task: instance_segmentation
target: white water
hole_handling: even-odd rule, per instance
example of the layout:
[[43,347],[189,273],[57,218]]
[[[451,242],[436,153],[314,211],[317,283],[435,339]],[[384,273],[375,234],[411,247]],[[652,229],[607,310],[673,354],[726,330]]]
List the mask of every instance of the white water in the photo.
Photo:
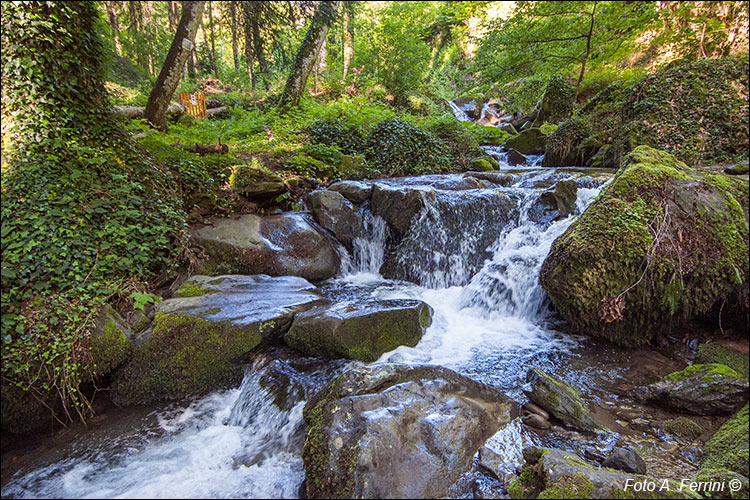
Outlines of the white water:
[[[304,441],[303,400],[284,413],[272,405],[272,397],[258,385],[261,372],[249,371],[239,389],[212,394],[186,407],[158,414],[159,432],[142,438],[142,429],[133,429],[131,433],[141,439],[124,439],[120,436],[80,443],[65,451],[66,458],[17,476],[2,489],[2,497],[157,498],[283,498],[296,497],[304,475],[301,452]],[[575,342],[548,327],[544,293],[538,283],[539,269],[555,238],[562,234],[572,221],[573,216],[543,226],[528,219],[528,208],[541,190],[527,187],[529,178],[506,190],[521,200],[518,219],[503,230],[491,245],[491,256],[465,286],[437,286],[439,280],[425,280],[431,287],[384,279],[378,272],[384,260],[387,230],[384,220],[370,216],[365,221],[366,235],[355,240],[347,274],[335,282],[343,290],[363,296],[386,298],[419,298],[434,308],[433,322],[416,348],[402,347],[383,355],[379,362],[429,363],[443,365],[503,389],[509,396],[519,398],[521,380],[530,364],[543,368],[553,362],[555,354],[568,350]],[[493,437],[487,445],[507,458],[508,472],[520,461],[520,451],[526,442],[518,425],[512,424]],[[582,211],[600,189],[579,189],[577,207]],[[431,222],[439,227],[441,219],[438,213]]]

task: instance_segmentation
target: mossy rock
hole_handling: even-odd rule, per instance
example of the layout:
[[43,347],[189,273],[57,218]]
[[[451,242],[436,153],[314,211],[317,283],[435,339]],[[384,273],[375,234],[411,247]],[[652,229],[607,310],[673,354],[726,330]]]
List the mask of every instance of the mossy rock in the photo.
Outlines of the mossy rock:
[[284,340],[287,345],[306,354],[331,358],[345,358],[371,362],[377,360],[382,354],[403,345],[414,347],[418,343],[427,327],[432,323],[432,308],[421,300],[385,300],[338,304],[332,307],[322,306],[297,314],[291,327],[284,336]]
[[509,138],[505,143],[505,149],[514,149],[524,155],[536,155],[543,154],[545,150],[545,146],[547,138],[538,128],[531,128],[521,132],[517,135]]
[[91,364],[88,372],[91,379],[99,378],[107,374],[124,363],[132,352],[132,333],[130,327],[124,318],[107,303],[102,309],[88,340],[87,345],[91,352]]
[[526,382],[531,384],[531,391],[523,391],[530,399],[552,415],[567,425],[584,430],[595,430],[600,428],[591,415],[589,405],[582,400],[580,392],[569,384],[538,369],[530,369],[526,377]]
[[691,482],[696,483],[697,488],[704,488],[705,496],[714,499],[728,499],[737,500],[750,498],[750,485],[747,477],[732,471],[725,469],[711,469],[703,468],[693,475]]
[[586,118],[574,117],[562,122],[555,131],[551,134],[547,138],[542,166],[546,167],[585,166],[602,145],[586,141],[592,133],[592,128]]
[[495,170],[490,162],[486,159],[478,158],[471,161],[471,170],[475,171],[486,172],[491,172]]
[[720,414],[727,414],[734,411],[747,401],[748,381],[742,378],[733,369],[721,364],[695,364],[677,372],[670,373],[657,382],[633,390],[633,396],[644,402],[651,402],[673,409],[699,415]]
[[335,167],[313,157],[304,154],[300,154],[287,161],[285,165],[285,169],[300,175],[322,179],[332,179],[339,177],[339,172]]
[[748,429],[750,425],[748,418],[748,405],[746,405],[720,427],[706,444],[704,448],[704,461],[701,467],[712,469],[728,469],[746,477],[750,476],[749,463],[749,456]]
[[[748,264],[748,226],[742,206],[748,195],[748,185],[735,178],[721,174],[705,174],[692,169],[669,154],[641,145],[633,151],[612,182],[578,219],[554,242],[540,272],[540,282],[573,331],[594,336],[600,336],[619,344],[631,346],[643,344],[657,335],[666,335],[687,321],[706,316],[718,304],[733,297],[747,287]],[[746,305],[738,304],[738,315],[747,314]]]
[[750,379],[750,360],[748,355],[729,349],[717,343],[710,343],[706,344],[701,344],[698,349],[698,353],[695,360],[698,363],[719,363],[727,366],[734,370],[740,376],[746,379]]
[[236,192],[252,199],[257,198],[266,198],[275,196],[282,193],[286,190],[283,179],[266,168],[256,159],[254,159],[250,165],[237,165],[232,168],[232,173],[229,180],[231,186]]
[[746,175],[750,170],[750,164],[746,161],[743,163],[739,163],[730,166],[724,169],[724,173],[731,175]]
[[664,421],[661,425],[663,431],[668,434],[692,440],[696,439],[702,434],[703,430],[699,424],[692,420],[686,417],[677,417],[677,418]]

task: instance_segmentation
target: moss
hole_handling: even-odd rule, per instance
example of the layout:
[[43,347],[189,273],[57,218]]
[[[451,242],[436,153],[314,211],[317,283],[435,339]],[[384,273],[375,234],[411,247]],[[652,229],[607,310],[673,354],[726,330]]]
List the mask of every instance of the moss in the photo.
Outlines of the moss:
[[542,134],[547,136],[552,134],[558,129],[559,125],[555,124],[551,124],[547,122],[544,122],[539,128]]
[[663,422],[661,426],[664,432],[677,436],[686,438],[693,440],[702,434],[703,431],[700,425],[686,417],[679,417],[674,419],[670,419]]
[[719,363],[727,366],[734,370],[741,377],[747,380],[750,376],[750,360],[747,354],[743,354],[726,348],[719,344],[715,343],[701,344],[698,349],[698,353],[696,359],[697,363]]
[[226,322],[216,323],[184,314],[157,314],[154,323],[154,331],[145,344],[136,351],[131,359],[117,374],[113,385],[115,401],[119,404],[147,404],[154,401],[176,399],[202,394],[240,380],[243,371],[240,365],[234,364],[232,360],[250,351],[260,343],[261,337],[258,324],[239,326]]
[[716,432],[706,444],[704,450],[704,460],[703,467],[714,469],[728,469],[743,475],[746,477],[750,475],[749,467],[748,430],[749,426],[748,415],[748,405],[747,405],[725,422]]
[[670,381],[682,381],[699,374],[703,373],[702,381],[710,381],[717,378],[727,377],[740,378],[739,374],[727,366],[722,364],[694,364],[680,371],[671,373],[665,376],[664,379]]
[[253,158],[250,165],[237,165],[232,168],[232,172],[229,179],[229,184],[237,193],[254,196],[271,196],[283,192],[285,188],[282,178],[265,167],[257,158]]
[[593,483],[585,476],[581,473],[577,473],[572,476],[563,476],[556,482],[551,485],[546,485],[545,489],[541,491],[538,497],[540,499],[568,499],[589,498],[589,494],[593,491],[594,487]]
[[487,160],[483,158],[478,158],[471,161],[471,169],[477,171],[486,172],[493,171],[494,169],[491,163]]
[[130,354],[132,350],[132,345],[128,340],[123,330],[113,321],[109,321],[104,327],[103,334],[91,337],[89,341],[92,358],[92,377],[100,377],[110,372],[122,364]]
[[211,290],[202,288],[202,287],[193,281],[189,281],[184,282],[180,288],[174,293],[173,298],[180,298],[201,296],[216,292]]
[[[708,485],[715,484],[723,484],[723,491],[707,491],[707,496],[711,498],[738,499],[745,499],[750,498],[750,490],[747,478],[726,469],[704,469],[698,471],[691,479],[692,482],[701,483]],[[728,487],[730,481],[740,481],[740,487],[735,490]]]
[[538,466],[530,465],[523,465],[518,477],[510,482],[506,488],[511,498],[516,499],[522,499],[535,498],[537,494],[543,486],[543,481],[538,471]]

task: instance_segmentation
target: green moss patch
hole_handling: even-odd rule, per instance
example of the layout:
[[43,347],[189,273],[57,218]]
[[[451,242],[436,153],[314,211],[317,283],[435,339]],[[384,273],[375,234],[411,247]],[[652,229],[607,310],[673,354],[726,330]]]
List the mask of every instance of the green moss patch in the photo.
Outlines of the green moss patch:
[[674,419],[670,419],[663,422],[661,426],[664,432],[673,435],[686,438],[691,440],[695,439],[702,434],[703,430],[696,422],[686,417],[679,417]]
[[747,354],[731,350],[716,343],[710,343],[699,345],[696,361],[700,363],[719,363],[727,366],[734,370],[740,376],[747,380],[750,376],[750,360]]
[[748,430],[750,426],[748,418],[748,407],[747,405],[725,422],[716,432],[706,444],[704,450],[704,460],[703,467],[713,469],[727,469],[749,477],[749,461]]

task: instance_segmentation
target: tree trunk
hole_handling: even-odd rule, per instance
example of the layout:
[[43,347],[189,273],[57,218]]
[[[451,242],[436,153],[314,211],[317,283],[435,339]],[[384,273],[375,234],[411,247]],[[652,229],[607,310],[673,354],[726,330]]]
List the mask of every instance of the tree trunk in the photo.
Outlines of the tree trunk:
[[146,108],[146,118],[155,126],[164,131],[167,129],[166,120],[166,111],[174,92],[178,85],[183,68],[194,46],[194,41],[198,25],[202,16],[204,1],[184,1],[183,6],[183,12],[174,38],[164,64],[157,79],[156,83],[150,95]]
[[253,70],[253,47],[252,20],[255,15],[251,2],[244,1],[242,4],[243,12],[244,44],[246,67],[247,65],[248,79],[251,84],[251,88],[255,90],[256,84],[256,76]]
[[237,1],[230,1],[229,4],[231,20],[231,27],[232,45],[234,68],[236,73],[238,73],[240,68],[239,64],[238,43],[238,36],[237,32],[238,28],[237,7]]
[[174,0],[170,0],[168,3],[168,14],[170,30],[173,34],[176,32],[178,25],[180,16],[178,2]]
[[353,55],[353,51],[352,36],[349,30],[350,18],[350,14],[348,9],[345,9],[343,16],[342,50],[343,58],[343,69],[342,80],[345,80],[348,73],[349,66]]
[[268,73],[267,61],[266,61],[264,53],[264,46],[262,37],[260,33],[260,26],[258,16],[255,16],[252,21],[253,35],[253,43],[255,59],[258,61],[259,67],[259,72],[263,77],[264,88],[267,88],[267,83],[266,81]]
[[595,21],[595,15],[598,2],[594,2],[591,14],[590,15],[591,19],[588,33],[586,39],[587,44],[586,48],[586,52],[583,58],[582,63],[581,70],[577,81],[575,93],[573,99],[573,108],[575,108],[576,101],[579,94],[580,88],[585,72],[586,64],[589,57],[591,53],[591,43],[593,32],[594,25]]
[[210,32],[211,52],[211,60],[214,73],[216,79],[219,80],[218,67],[215,48],[214,25],[212,15],[211,1],[209,0],[208,3],[209,28]]
[[332,1],[326,0],[320,4],[316,11],[309,29],[299,49],[279,103],[279,108],[286,109],[298,105],[310,74],[314,68],[319,53],[328,33],[330,27],[335,19],[336,13],[341,3],[340,1]]
[[105,3],[108,20],[112,30],[115,47],[116,54],[121,57],[122,53],[122,45],[119,37],[119,33],[120,29],[118,20],[117,15],[116,2],[110,1],[105,2]]

